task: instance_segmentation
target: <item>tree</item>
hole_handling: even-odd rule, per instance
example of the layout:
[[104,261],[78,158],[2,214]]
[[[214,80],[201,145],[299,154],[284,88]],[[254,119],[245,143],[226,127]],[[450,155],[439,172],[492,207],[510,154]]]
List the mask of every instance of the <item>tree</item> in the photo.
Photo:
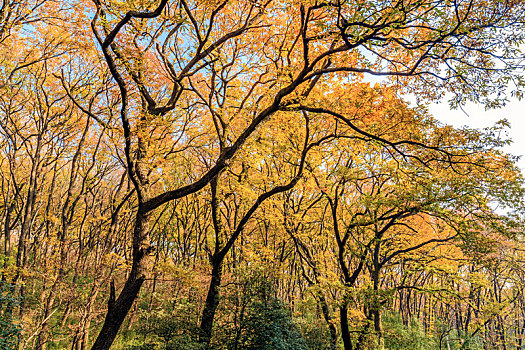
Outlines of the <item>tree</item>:
[[[383,1],[324,3],[292,3],[284,7],[272,2],[251,2],[193,3],[185,1],[173,5],[164,0],[153,6],[130,3],[125,6],[95,1],[96,11],[92,26],[107,65],[117,85],[121,99],[120,115],[127,171],[134,186],[138,202],[133,239],[133,264],[129,277],[118,298],[110,298],[107,318],[93,349],[108,349],[146,278],[152,247],[149,242],[148,225],[153,210],[166,203],[200,190],[218,175],[259,126],[277,111],[292,108],[313,112],[334,113],[319,107],[313,107],[308,99],[312,91],[325,88],[332,77],[352,76],[363,73],[391,76],[406,82],[412,91],[437,91],[437,97],[450,90],[455,93],[454,103],[460,104],[469,99],[484,98],[489,105],[496,105],[502,98],[491,99],[506,81],[513,79],[519,89],[522,83],[515,69],[519,64],[519,50],[512,44],[520,41],[523,19],[523,7],[521,2],[495,0],[481,3],[474,1],[451,2],[431,1]],[[214,151],[208,155],[212,160],[195,181],[182,181],[178,187],[167,190],[155,188],[154,170],[157,157],[151,153],[160,140],[155,136],[159,120],[170,118],[176,126],[181,111],[192,112],[198,110],[191,101],[199,96],[208,97],[214,103],[230,107],[224,125],[212,111],[204,113],[226,137],[227,143],[216,139]],[[228,63],[222,71],[237,74],[238,88],[229,92],[221,89],[220,77],[209,68],[225,59]],[[372,62],[362,51],[367,50],[378,59]],[[399,140],[392,140],[394,147]]]
[[[499,126],[485,132],[464,129],[460,131],[441,126],[417,110],[410,109],[384,91],[364,87],[357,95],[359,104],[353,102],[354,95],[339,101],[339,107],[352,116],[351,123],[357,127],[340,126],[340,133],[346,137],[333,143],[317,160],[318,164],[310,163],[310,191],[305,187],[297,190],[297,194],[284,203],[284,223],[302,262],[302,275],[313,287],[327,324],[333,329],[333,318],[321,286],[333,288],[332,295],[338,299],[340,329],[345,349],[360,348],[370,340],[365,338],[372,328],[378,339],[378,348],[382,343],[381,310],[395,292],[412,288],[399,279],[386,289],[383,274],[387,269],[397,276],[397,266],[415,260],[418,266],[432,265],[433,260],[459,253],[460,248],[469,254],[484,254],[491,243],[484,238],[485,232],[500,232],[512,236],[516,234],[513,218],[495,214],[491,206],[496,203],[516,209],[521,207],[522,180],[509,158],[497,149],[505,142],[499,138]],[[365,320],[354,321],[354,329],[360,329],[358,339],[351,339],[352,321],[348,316],[352,308],[362,315]],[[387,137],[406,140],[398,145],[389,142]],[[360,135],[374,137],[375,143]],[[336,114],[334,122],[345,118]],[[446,246],[457,247],[449,253]],[[336,331],[332,330],[332,340]]]
[[[22,298],[18,309],[32,335],[24,335],[24,346],[40,348],[57,339],[73,339],[70,345],[81,349],[88,346],[91,320],[98,324],[102,290],[109,284],[105,321],[93,348],[109,349],[143,288],[163,285],[159,263],[177,255],[182,264],[197,266],[208,258],[219,275],[221,264],[247,259],[237,241],[252,242],[255,237],[272,244],[281,267],[292,275],[301,267],[297,265],[301,242],[296,237],[301,230],[317,226],[286,227],[290,240],[276,236],[277,222],[261,215],[276,212],[280,200],[297,198],[288,193],[313,165],[324,167],[315,145],[323,143],[327,154],[361,148],[365,154],[379,144],[386,146],[385,160],[409,158],[406,164],[454,164],[464,156],[461,149],[448,150],[443,147],[473,136],[468,131],[447,139],[447,130],[425,138],[430,122],[423,117],[415,122],[425,130],[413,137],[403,125],[410,114],[396,98],[398,93],[414,92],[424,100],[437,99],[451,91],[454,105],[478,99],[491,108],[505,102],[504,85],[519,97],[522,86],[520,44],[523,37],[523,2],[510,0],[462,1],[295,1],[286,3],[271,1],[100,1],[88,2],[5,1],[0,10],[1,79],[0,160],[3,278],[18,285],[14,295]],[[310,284],[314,287],[324,283],[322,276],[335,265],[322,265],[316,251],[303,251],[301,261],[316,262],[303,271],[310,280],[304,284],[291,279],[279,286],[278,293],[288,293],[289,303]],[[313,203],[315,211],[331,197],[334,207],[342,207],[330,193],[322,194],[312,185],[297,197]],[[329,294],[316,293],[335,346],[336,333]],[[227,185],[258,194],[250,198],[251,205],[239,202],[241,195],[226,198]],[[386,77],[382,82],[392,87],[369,89],[362,81],[364,75]],[[301,124],[308,118],[312,137],[296,137],[292,126]],[[186,240],[181,245],[188,250],[177,251],[168,232]],[[226,227],[215,226],[216,242],[210,236],[210,229],[223,218]],[[220,216],[231,207],[247,219],[241,220],[231,214]],[[258,163],[260,167],[250,169],[238,177],[243,165]],[[202,329],[211,330],[214,316],[210,313]],[[381,122],[392,128],[382,128],[373,120],[384,112]],[[367,225],[360,239],[375,236]],[[270,140],[276,141],[273,148],[257,144]],[[354,95],[354,108],[343,100]],[[182,232],[183,227],[195,227],[195,233]],[[292,202],[286,210],[302,209]],[[405,204],[403,196],[392,201]],[[353,112],[366,113],[364,120]],[[211,210],[215,201],[219,210]]]

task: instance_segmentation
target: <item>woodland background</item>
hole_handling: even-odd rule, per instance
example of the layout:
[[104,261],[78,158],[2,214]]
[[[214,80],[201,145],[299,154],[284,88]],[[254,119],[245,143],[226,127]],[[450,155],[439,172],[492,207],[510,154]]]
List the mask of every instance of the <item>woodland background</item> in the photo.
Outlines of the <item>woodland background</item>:
[[[3,0],[0,17],[0,349],[511,349],[523,349],[525,336],[525,246],[523,240],[524,184],[514,156],[502,152],[508,123],[503,120],[486,129],[454,128],[437,122],[424,106],[449,96],[451,107],[459,108],[470,100],[494,109],[522,96],[524,77],[525,2],[518,0],[224,0],[71,0]],[[405,102],[407,94],[417,97],[416,105]]]

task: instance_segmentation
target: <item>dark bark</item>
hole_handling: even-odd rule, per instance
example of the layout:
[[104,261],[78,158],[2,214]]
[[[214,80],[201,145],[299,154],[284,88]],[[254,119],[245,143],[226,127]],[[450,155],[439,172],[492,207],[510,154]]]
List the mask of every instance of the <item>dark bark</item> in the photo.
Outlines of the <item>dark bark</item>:
[[321,291],[318,296],[319,300],[319,304],[321,305],[321,310],[324,318],[328,326],[330,335],[330,348],[331,350],[335,350],[337,345],[337,330],[331,318],[329,309],[328,304],[325,297]]
[[21,277],[20,270],[25,267],[27,260],[27,241],[31,227],[31,222],[34,212],[34,207],[36,198],[36,194],[38,190],[37,185],[37,180],[40,169],[40,154],[42,146],[41,134],[39,134],[37,140],[35,153],[32,158],[32,164],[30,174],[28,189],[20,233],[17,252],[16,263],[18,270],[17,274],[14,279],[13,283],[16,283]]
[[222,261],[218,261],[212,260],[212,270],[211,279],[205,304],[200,327],[201,334],[199,336],[199,341],[208,347],[210,343],[212,335],[212,329],[216,311],[219,303],[220,296],[219,289],[221,284],[222,272]]
[[[61,212],[62,222],[61,232],[59,236],[60,242],[59,251],[60,259],[56,278],[49,292],[43,317],[42,326],[37,338],[36,350],[45,350],[48,337],[48,332],[51,314],[52,309],[56,298],[55,293],[62,282],[66,273],[65,267],[67,263],[67,256],[68,252],[67,245],[67,235],[73,220],[73,215],[77,202],[74,198],[74,189],[78,175],[79,165],[79,160],[81,156],[83,147],[90,127],[90,120],[88,119],[74,156],[72,160],[67,194]],[[54,183],[55,177],[52,178]]]
[[351,340],[348,321],[348,308],[346,304],[340,307],[340,316],[341,334],[343,342],[344,348],[346,350],[353,350],[352,340]]
[[145,280],[152,249],[147,238],[149,226],[148,224],[149,218],[148,214],[139,209],[136,216],[133,238],[133,262],[130,274],[119,296],[115,301],[111,295],[108,304],[108,309],[103,326],[95,342],[92,347],[92,350],[106,350],[110,348],[125,318],[132,306],[140,291],[140,289]]
[[306,135],[303,149],[301,154],[299,166],[295,176],[285,185],[276,186],[266,192],[262,193],[242,217],[236,227],[227,240],[223,244],[221,238],[222,227],[220,221],[217,193],[217,188],[219,181],[219,175],[212,179],[210,184],[212,195],[212,216],[213,224],[216,236],[216,244],[214,252],[211,258],[212,266],[212,276],[209,287],[205,307],[202,315],[200,341],[208,348],[211,340],[213,322],[219,301],[219,289],[221,281],[222,269],[222,264],[226,256],[232,248],[235,242],[252,216],[262,203],[273,196],[290,190],[297,184],[302,174],[307,154],[312,147],[320,145],[326,138],[323,138],[315,142],[309,144],[309,132],[308,119],[306,119]]
[[[367,321],[360,333],[358,338],[356,342],[356,350],[361,350],[365,344],[365,337],[369,332],[369,330],[371,323]],[[371,319],[372,316],[368,310],[365,310],[365,314],[367,315],[367,319]]]

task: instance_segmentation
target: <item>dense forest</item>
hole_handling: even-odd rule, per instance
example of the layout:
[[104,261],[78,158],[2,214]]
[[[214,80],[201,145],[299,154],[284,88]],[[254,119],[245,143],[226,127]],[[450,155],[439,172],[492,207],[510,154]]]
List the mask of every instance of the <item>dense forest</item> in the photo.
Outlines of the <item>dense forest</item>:
[[377,349],[525,349],[525,184],[515,156],[506,153],[508,122],[494,120],[494,126],[486,129],[456,128],[440,123],[428,110],[428,104],[440,101],[458,109],[471,101],[494,109],[522,96],[524,85],[525,2],[518,0],[2,0],[0,20],[0,349],[6,349],[188,349],[332,350]]

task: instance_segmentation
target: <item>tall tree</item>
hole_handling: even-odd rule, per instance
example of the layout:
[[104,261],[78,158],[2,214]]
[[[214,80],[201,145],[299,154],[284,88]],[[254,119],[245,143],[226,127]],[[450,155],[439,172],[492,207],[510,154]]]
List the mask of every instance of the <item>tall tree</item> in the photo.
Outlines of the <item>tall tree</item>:
[[[200,190],[216,177],[260,125],[277,111],[293,106],[311,112],[328,112],[319,107],[304,106],[312,90],[322,88],[332,77],[352,76],[363,73],[392,76],[413,91],[432,91],[428,98],[441,96],[447,91],[455,92],[454,103],[460,104],[469,99],[485,99],[488,104],[497,104],[502,98],[493,96],[509,78],[514,77],[518,89],[522,83],[515,70],[519,65],[520,52],[514,44],[522,38],[523,8],[521,2],[497,0],[480,3],[476,1],[382,1],[323,3],[314,2],[291,3],[286,6],[272,2],[247,2],[195,3],[184,1],[171,4],[164,0],[155,5],[130,3],[125,6],[95,1],[96,11],[92,26],[101,50],[121,95],[120,115],[127,171],[135,188],[138,202],[133,239],[133,265],[127,281],[117,299],[110,298],[106,320],[93,349],[108,349],[147,276],[152,247],[149,242],[148,227],[152,211],[164,204]],[[169,117],[175,126],[180,111],[192,111],[194,95],[213,96],[220,86],[203,82],[216,80],[211,65],[222,56],[229,60],[228,70],[237,72],[238,90],[235,94],[224,91],[217,102],[231,106],[228,118],[230,124],[235,125],[235,132],[227,135],[228,142],[209,155],[212,159],[196,181],[184,181],[168,191],[152,187],[155,158],[152,152],[158,143],[154,136],[158,121]],[[207,118],[217,121],[213,115],[206,111]]]

